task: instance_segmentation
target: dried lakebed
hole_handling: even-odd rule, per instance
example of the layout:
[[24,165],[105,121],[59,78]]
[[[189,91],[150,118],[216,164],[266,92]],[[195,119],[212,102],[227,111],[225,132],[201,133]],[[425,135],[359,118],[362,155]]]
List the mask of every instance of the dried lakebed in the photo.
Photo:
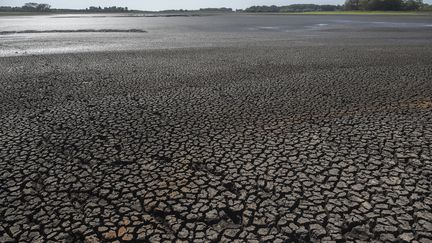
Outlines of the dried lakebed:
[[230,47],[64,54],[0,58],[0,242],[28,241],[64,241],[68,242],[131,241],[155,242],[177,240],[203,242],[261,241],[265,242],[304,241],[383,241],[430,242],[432,238],[432,195],[431,191],[432,153],[432,46],[415,43],[411,45],[380,45],[372,43],[354,46],[328,46]]

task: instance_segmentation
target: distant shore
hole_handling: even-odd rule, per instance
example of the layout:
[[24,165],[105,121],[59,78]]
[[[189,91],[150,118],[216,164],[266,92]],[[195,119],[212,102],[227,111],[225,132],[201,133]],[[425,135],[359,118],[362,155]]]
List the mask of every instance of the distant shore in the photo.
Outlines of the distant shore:
[[411,15],[409,16],[416,15],[431,15],[432,17],[432,11],[312,11],[310,12],[299,12],[269,13],[250,13],[253,14],[270,14],[291,15],[289,14],[296,15]]
[[[413,16],[411,15],[432,16],[432,11],[321,11],[299,12],[274,12],[276,13],[268,12],[234,12],[230,13],[212,12],[187,11],[180,13],[175,13],[175,16],[187,16],[192,14],[196,15],[205,14],[241,14],[264,15],[402,15],[400,16],[406,15]],[[83,12],[0,12],[0,16],[34,16],[47,15],[70,14],[122,14],[126,15],[143,14],[156,15],[171,16],[173,15],[165,12],[137,12],[115,13],[106,13],[102,12],[98,13],[88,12],[83,11]]]
[[31,16],[38,15],[36,16],[43,15],[51,15],[56,14],[58,13],[46,12],[1,12],[0,10],[0,17],[3,16]]

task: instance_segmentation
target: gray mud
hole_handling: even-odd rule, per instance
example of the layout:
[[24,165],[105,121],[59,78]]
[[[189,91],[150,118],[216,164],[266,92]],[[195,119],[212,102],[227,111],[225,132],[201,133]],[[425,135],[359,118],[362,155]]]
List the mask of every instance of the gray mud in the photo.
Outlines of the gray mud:
[[[118,241],[158,242],[179,240],[195,242],[323,242],[363,241],[368,242],[430,242],[432,238],[432,47],[428,32],[421,31],[413,33],[352,31],[349,35],[319,36],[300,43],[283,39],[266,42],[255,39],[224,46],[169,49],[31,55],[0,58],[0,242],[77,241],[99,242]],[[207,39],[195,39],[196,46]],[[246,36],[244,32],[236,32],[236,36]],[[267,22],[255,26],[271,26]]]

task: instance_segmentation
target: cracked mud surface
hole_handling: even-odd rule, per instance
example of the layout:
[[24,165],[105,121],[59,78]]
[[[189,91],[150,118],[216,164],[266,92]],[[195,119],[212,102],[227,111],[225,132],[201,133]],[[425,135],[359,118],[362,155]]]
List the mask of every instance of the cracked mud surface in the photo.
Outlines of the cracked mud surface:
[[23,241],[88,242],[133,240],[159,242],[164,240],[205,241],[259,241],[266,242],[301,241],[381,241],[432,242],[432,196],[431,191],[432,153],[432,50],[431,46],[369,46],[344,47],[216,48],[52,55],[0,58],[0,242]]

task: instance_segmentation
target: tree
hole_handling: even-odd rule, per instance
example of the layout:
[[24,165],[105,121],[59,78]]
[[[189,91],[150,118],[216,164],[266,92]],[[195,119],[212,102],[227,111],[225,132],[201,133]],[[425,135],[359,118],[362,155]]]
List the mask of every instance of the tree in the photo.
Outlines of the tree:
[[38,3],[30,2],[29,3],[25,3],[23,7],[23,8],[36,9],[39,4]]
[[274,5],[270,6],[253,6],[244,10],[247,12],[279,12],[280,8]]
[[377,10],[388,11],[409,10],[417,10],[422,8],[423,4],[422,0],[346,0],[344,7],[347,10]]
[[418,10],[422,8],[423,6],[424,5],[422,0],[405,0],[403,3],[403,9],[406,10]]
[[37,8],[36,6],[37,11],[44,12],[46,12],[50,10],[51,6],[52,5],[46,4],[38,4]]
[[273,6],[253,6],[249,8],[245,9],[245,12],[297,12],[318,11],[331,11],[340,10],[342,6],[336,5],[327,5],[307,4],[291,4],[293,5],[284,6],[280,6],[280,7],[272,5]]
[[360,0],[360,9],[363,10],[380,10],[385,11],[389,10],[392,11],[401,10],[402,8],[402,0]]
[[358,10],[360,9],[359,4],[359,0],[346,0],[346,1],[344,6],[345,10]]
[[46,12],[50,10],[51,6],[48,4],[42,4],[31,2],[25,4],[24,5],[22,8],[24,10],[29,11]]
[[432,5],[430,4],[423,3],[420,9],[423,10],[428,11],[432,11]]

